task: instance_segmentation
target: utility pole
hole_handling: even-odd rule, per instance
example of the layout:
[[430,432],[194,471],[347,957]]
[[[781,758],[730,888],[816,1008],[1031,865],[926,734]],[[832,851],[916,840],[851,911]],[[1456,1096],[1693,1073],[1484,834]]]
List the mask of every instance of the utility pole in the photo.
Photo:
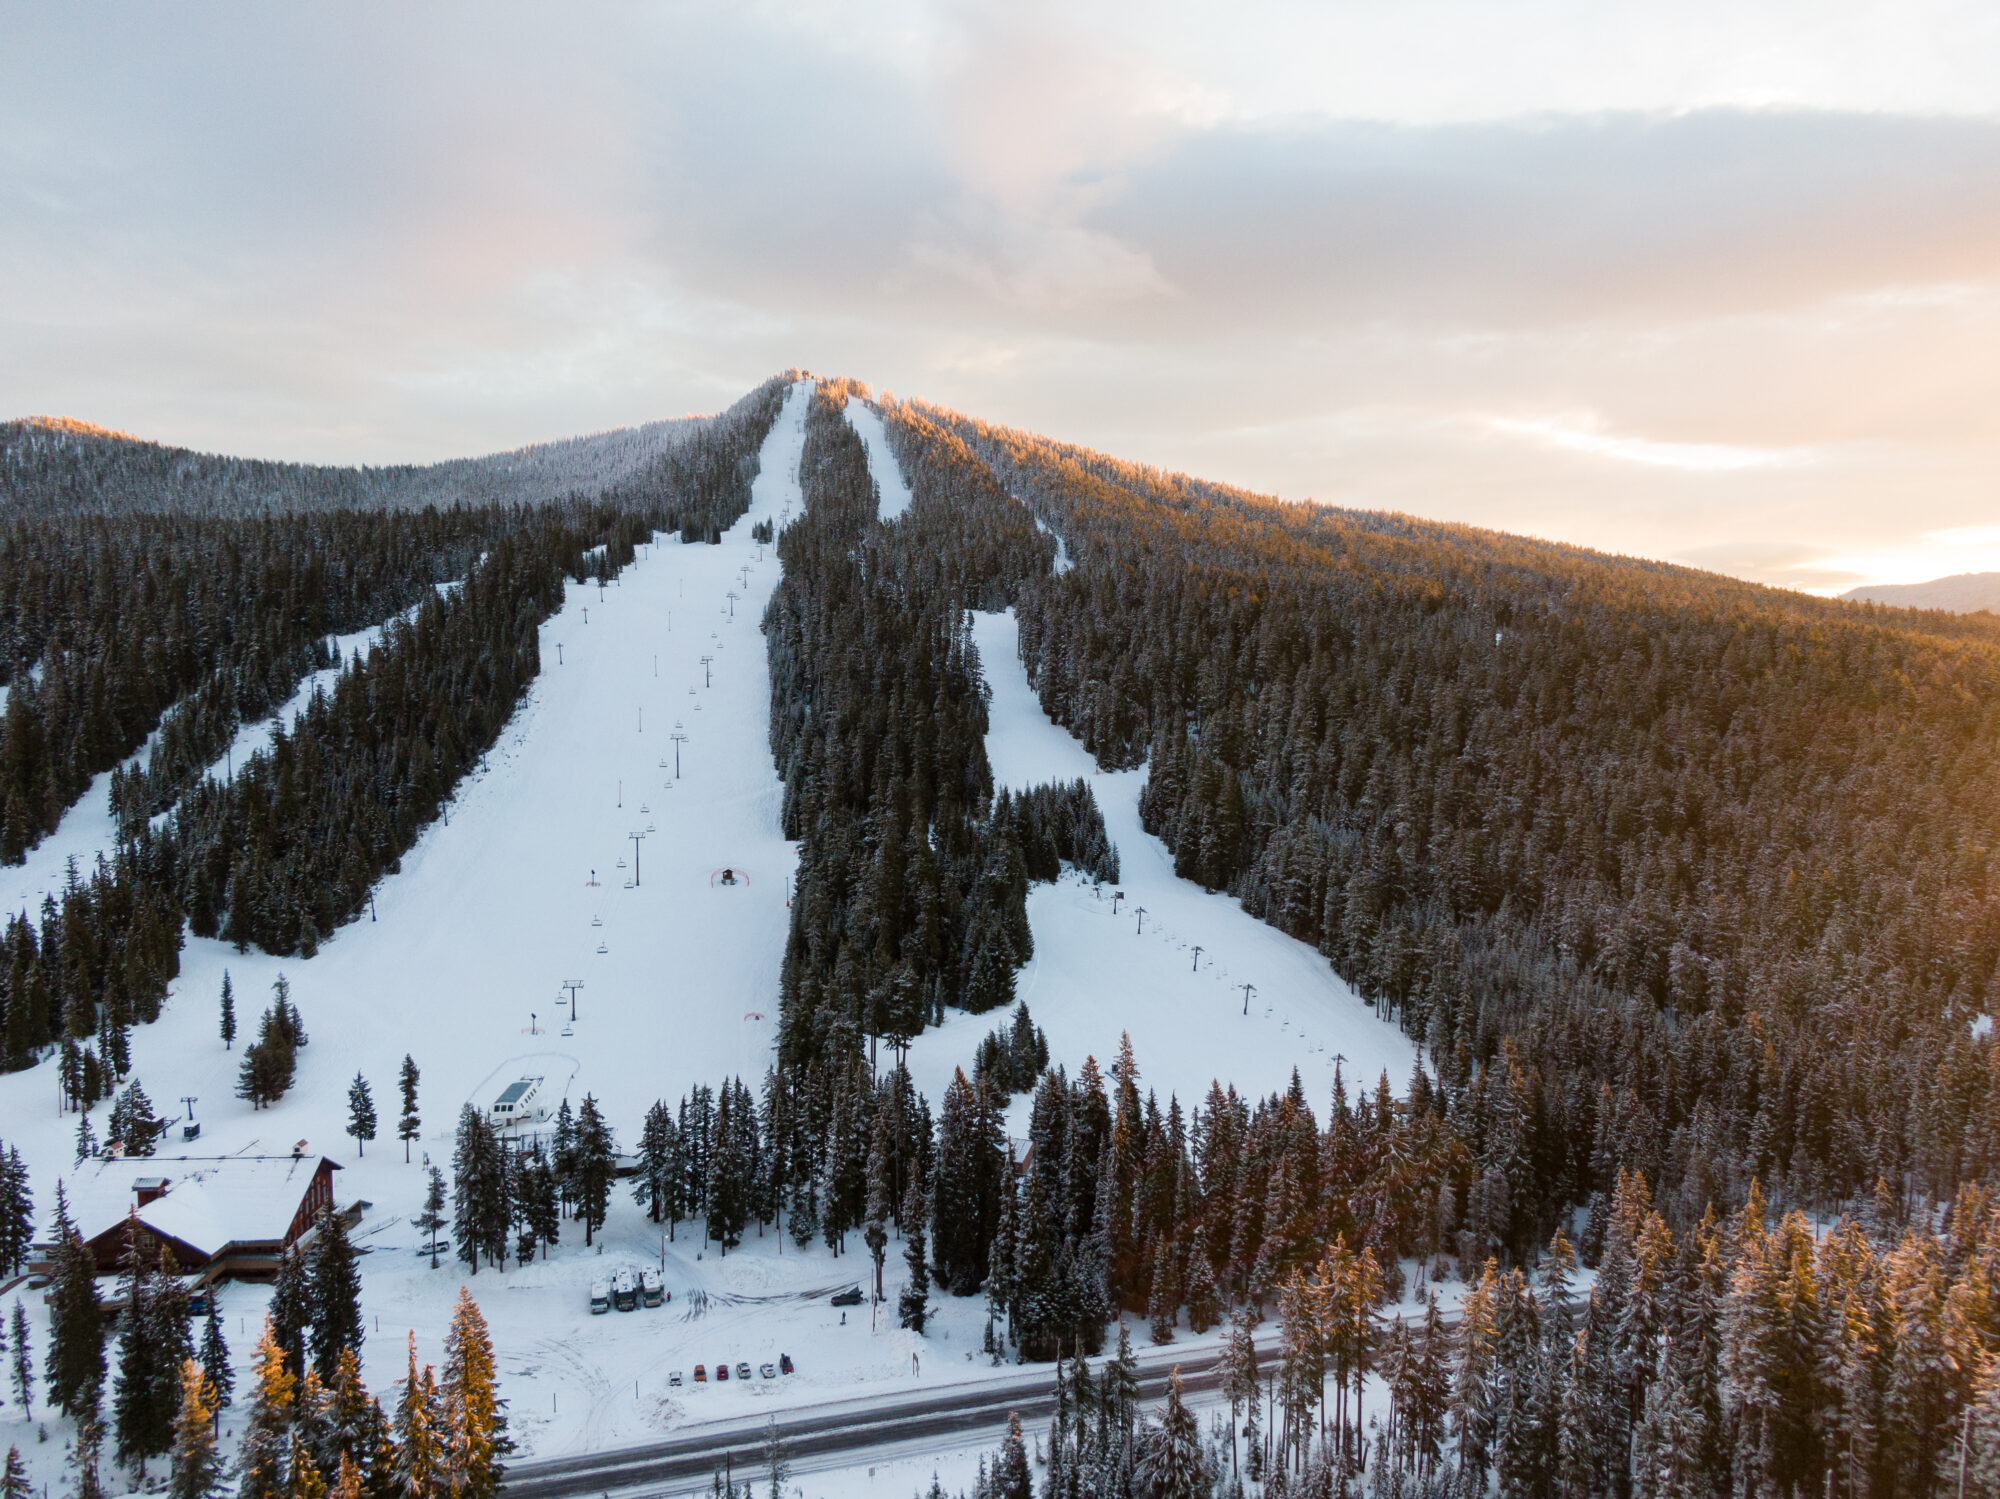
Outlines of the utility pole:
[[670,736],[675,748],[675,778],[679,779],[681,775],[680,762],[680,746],[688,740],[687,734],[683,731],[681,722],[677,720]]
[[640,883],[639,870],[639,848],[640,842],[647,834],[642,830],[636,830],[628,835],[634,843],[635,852],[634,857],[634,886],[637,887]]
[[570,1020],[573,1025],[577,1018],[577,1003],[576,994],[584,985],[583,981],[571,980],[566,980],[558,987],[567,992],[570,1005]]
[[1246,983],[1241,986],[1243,988],[1245,995],[1243,1014],[1247,1017],[1251,995],[1254,993],[1254,984]]
[[704,687],[712,687],[712,675],[710,669],[713,658],[707,654],[699,658],[700,662],[704,667],[705,678]]

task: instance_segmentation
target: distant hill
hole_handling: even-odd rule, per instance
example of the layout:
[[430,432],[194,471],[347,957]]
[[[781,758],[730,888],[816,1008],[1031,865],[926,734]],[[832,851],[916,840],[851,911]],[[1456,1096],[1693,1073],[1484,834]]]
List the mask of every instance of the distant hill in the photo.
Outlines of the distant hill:
[[1864,586],[1848,591],[1841,598],[1907,608],[1944,610],[1967,613],[1985,610],[2000,612],[2000,571],[1953,575],[1916,584]]
[[428,465],[360,466],[313,465],[212,455],[152,442],[67,417],[35,417],[0,423],[0,514],[138,513],[229,515],[324,509],[420,509],[426,505],[534,501],[569,492],[594,497],[634,475],[703,425],[705,417],[685,417],[524,447],[513,451]]

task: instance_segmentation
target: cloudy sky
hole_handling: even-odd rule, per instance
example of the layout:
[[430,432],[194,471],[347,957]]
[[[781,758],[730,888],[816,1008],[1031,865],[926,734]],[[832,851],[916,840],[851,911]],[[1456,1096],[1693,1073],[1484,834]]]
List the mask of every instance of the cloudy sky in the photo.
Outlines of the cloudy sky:
[[837,372],[1118,453],[1296,497],[1464,520],[1821,590],[2000,567],[2000,6],[1951,0],[1385,0],[1296,4],[645,4],[0,4],[0,416],[58,412],[175,443],[266,456],[377,462],[452,456],[721,405],[782,366]]

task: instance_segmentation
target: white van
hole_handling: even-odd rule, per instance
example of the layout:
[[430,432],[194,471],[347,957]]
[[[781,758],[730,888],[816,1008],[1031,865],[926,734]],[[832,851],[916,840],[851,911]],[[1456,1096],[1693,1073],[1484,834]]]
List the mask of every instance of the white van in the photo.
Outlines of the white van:
[[663,1276],[659,1270],[648,1267],[641,1272],[641,1288],[643,1303],[645,1307],[656,1307],[662,1305],[665,1299]]
[[600,1278],[592,1282],[590,1288],[590,1311],[592,1315],[609,1313],[611,1301],[611,1287],[609,1282]]

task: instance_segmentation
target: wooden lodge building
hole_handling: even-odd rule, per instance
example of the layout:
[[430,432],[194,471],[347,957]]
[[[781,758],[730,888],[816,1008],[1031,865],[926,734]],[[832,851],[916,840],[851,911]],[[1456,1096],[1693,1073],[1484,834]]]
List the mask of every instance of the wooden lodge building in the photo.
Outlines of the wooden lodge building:
[[[329,1158],[302,1153],[291,1156],[130,1157],[88,1161],[65,1180],[71,1216],[102,1274],[122,1269],[133,1232],[144,1233],[181,1273],[205,1282],[226,1278],[266,1278],[276,1274],[282,1254],[312,1230],[323,1211],[334,1206],[333,1173],[341,1168]],[[33,1269],[47,1269],[53,1245],[37,1245]]]

